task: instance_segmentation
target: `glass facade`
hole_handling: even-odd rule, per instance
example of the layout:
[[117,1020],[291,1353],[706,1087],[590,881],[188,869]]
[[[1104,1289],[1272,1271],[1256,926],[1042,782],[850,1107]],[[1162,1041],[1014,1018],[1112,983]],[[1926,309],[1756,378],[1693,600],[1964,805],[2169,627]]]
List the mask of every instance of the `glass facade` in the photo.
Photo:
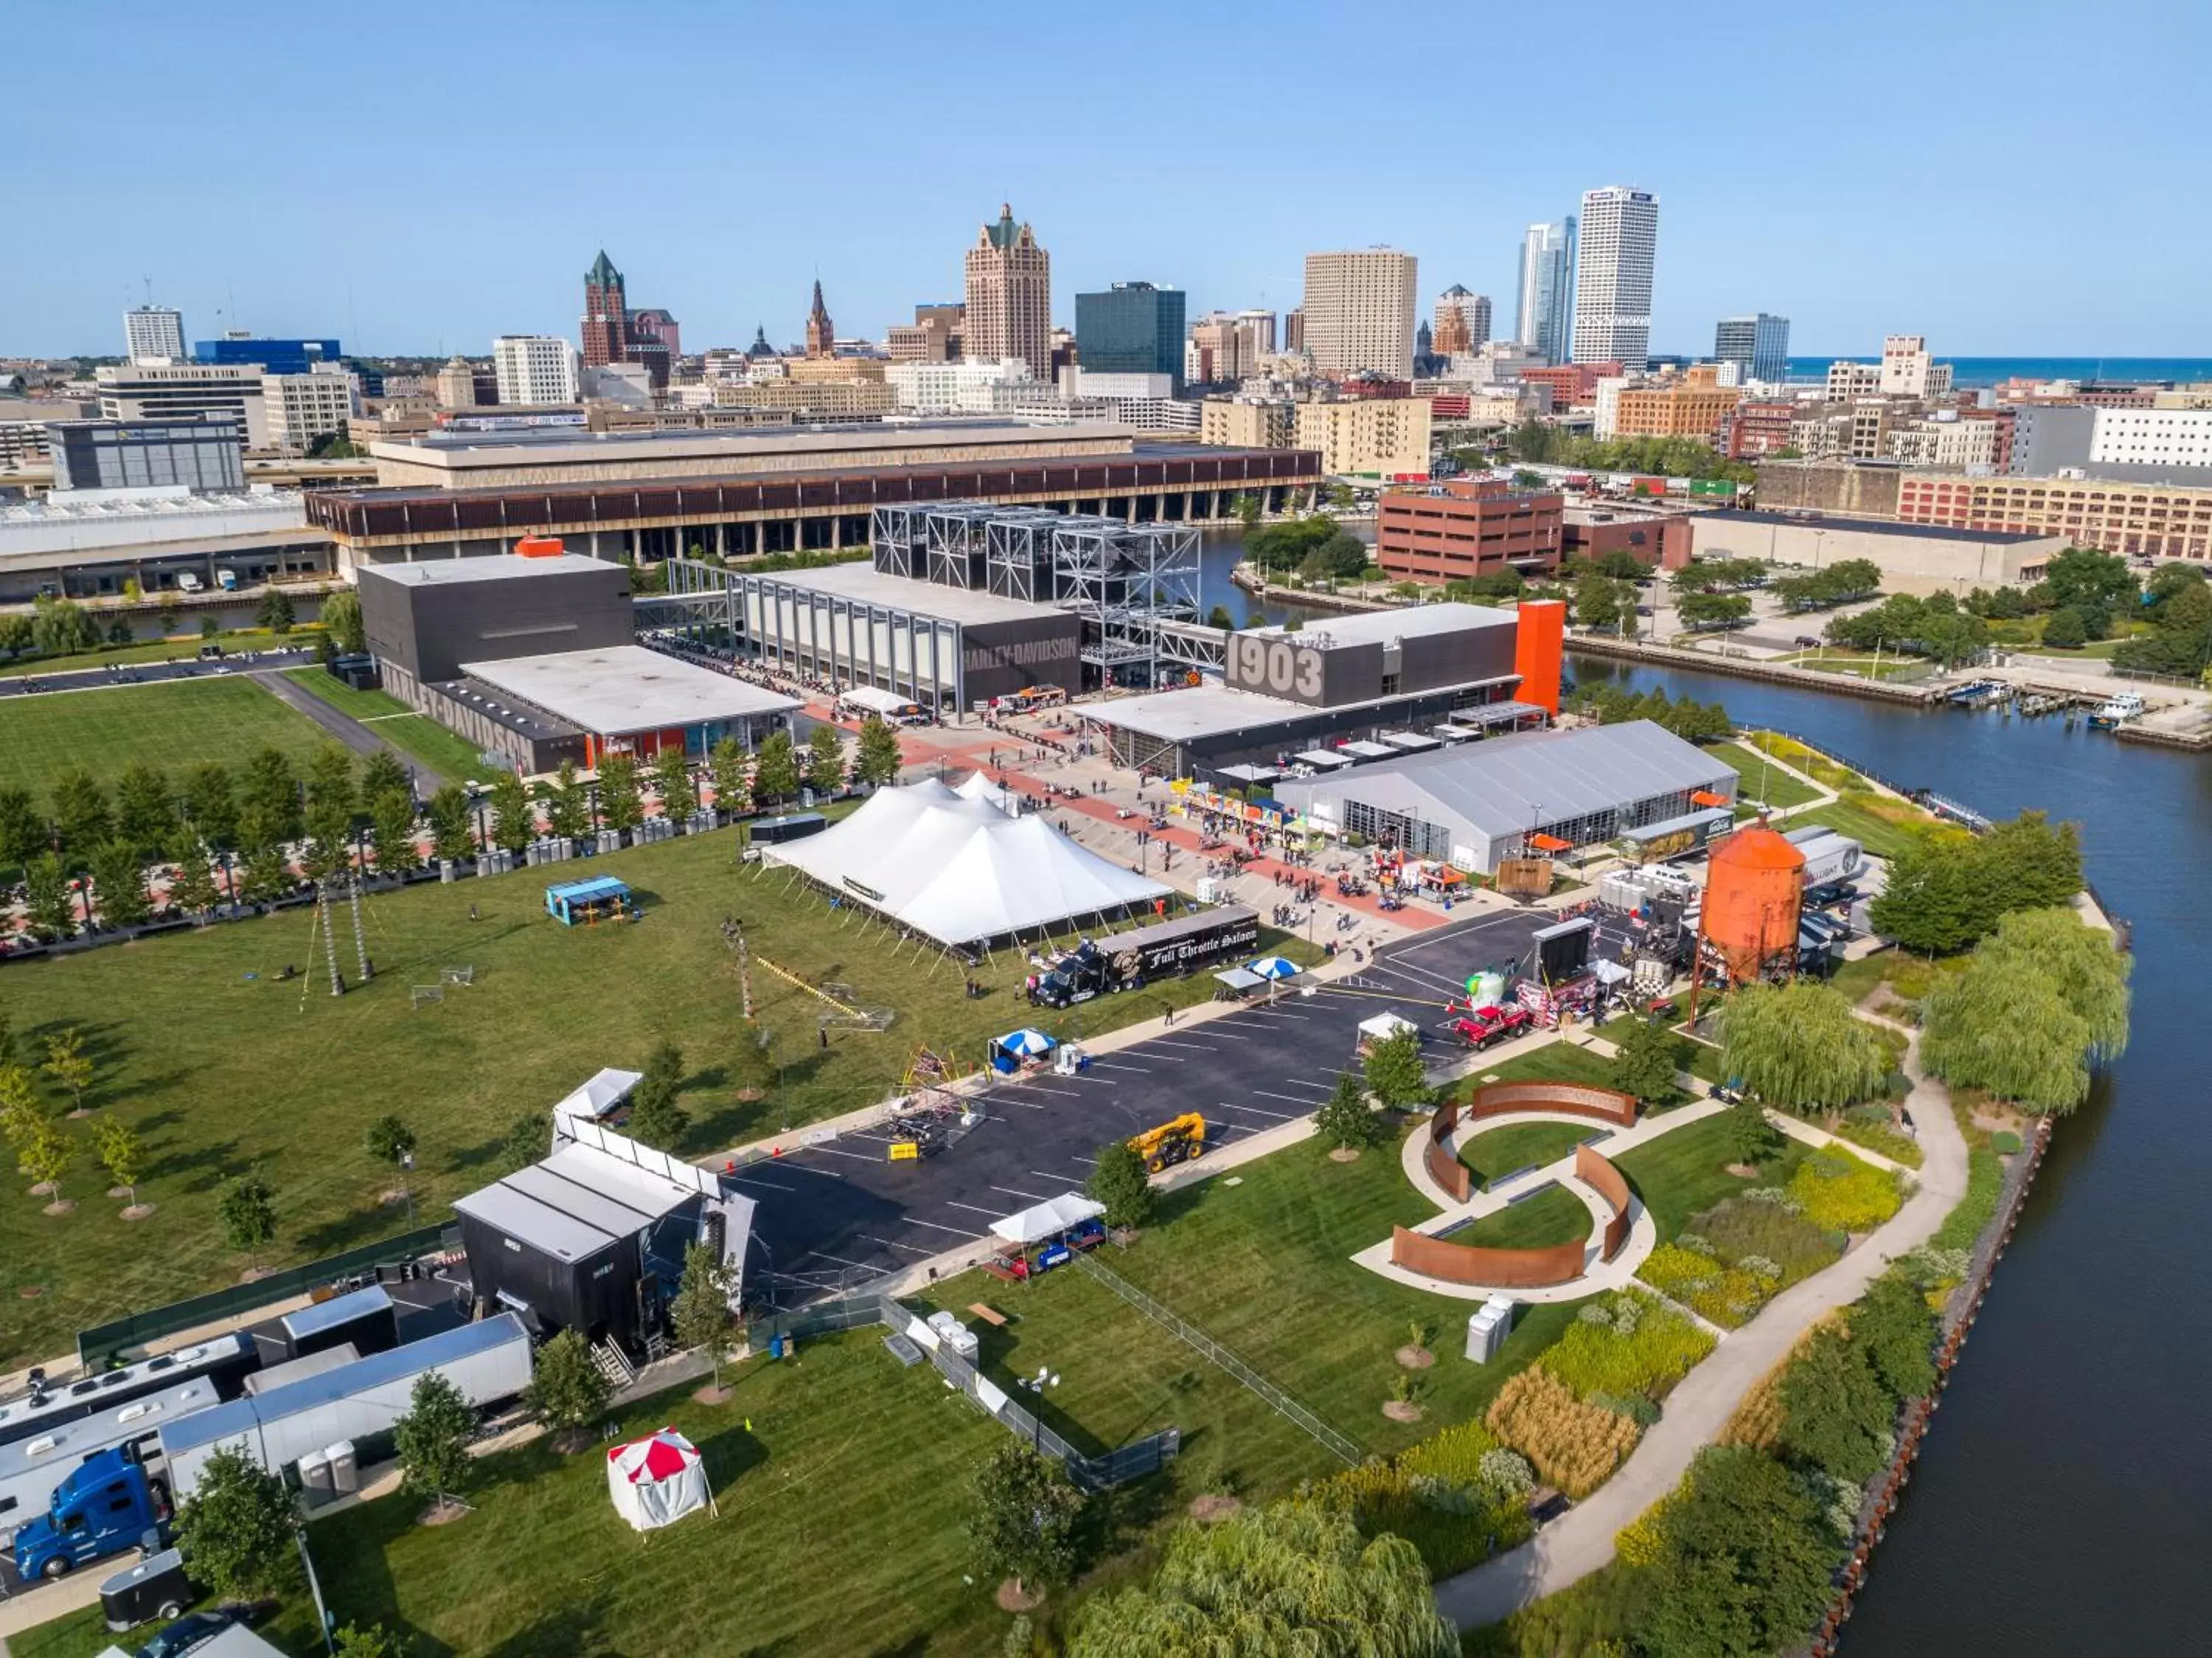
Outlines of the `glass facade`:
[[226,365],[259,364],[270,374],[307,374],[318,363],[337,363],[342,354],[338,339],[283,339],[249,338],[197,341],[194,346],[194,360],[202,363]]
[[1082,368],[1093,372],[1164,374],[1172,376],[1174,395],[1180,396],[1183,389],[1183,345],[1185,332],[1185,296],[1181,290],[1158,288],[1146,282],[1115,283],[1108,292],[1076,295],[1076,329],[1079,361]]

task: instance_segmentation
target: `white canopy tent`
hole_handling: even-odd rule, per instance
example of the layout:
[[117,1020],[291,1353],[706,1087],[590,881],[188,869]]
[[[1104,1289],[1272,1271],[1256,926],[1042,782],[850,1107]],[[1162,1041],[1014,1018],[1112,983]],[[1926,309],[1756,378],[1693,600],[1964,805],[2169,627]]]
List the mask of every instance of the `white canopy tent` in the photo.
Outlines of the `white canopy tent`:
[[611,1068],[599,1070],[554,1106],[556,1113],[596,1121],[604,1119],[621,1106],[643,1077],[642,1072]]
[[1102,1217],[1106,1210],[1103,1204],[1070,1192],[992,1222],[991,1232],[1007,1242],[1025,1246],[1054,1238],[1087,1220]]
[[1169,887],[1103,859],[1071,840],[1040,815],[1013,817],[986,800],[969,799],[934,779],[880,790],[848,818],[811,838],[761,847],[763,864],[793,868],[839,895],[949,948],[979,944],[1029,931],[1049,931],[1063,923],[1149,910],[1173,894]]
[[666,1526],[699,1508],[713,1506],[701,1454],[694,1444],[673,1429],[665,1427],[643,1438],[613,1448],[608,1454],[608,1476],[611,1496],[617,1511],[635,1530],[645,1531]]
[[1018,814],[1019,808],[1018,801],[1011,790],[992,781],[985,771],[977,771],[953,787],[953,792],[964,799],[985,801],[1011,815]]

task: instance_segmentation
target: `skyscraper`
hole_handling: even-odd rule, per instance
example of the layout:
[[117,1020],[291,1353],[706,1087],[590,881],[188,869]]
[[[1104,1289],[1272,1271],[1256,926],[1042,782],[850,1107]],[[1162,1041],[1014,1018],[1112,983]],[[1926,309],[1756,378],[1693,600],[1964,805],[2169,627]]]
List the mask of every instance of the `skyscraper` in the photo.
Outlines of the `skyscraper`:
[[1166,374],[1172,377],[1176,396],[1183,391],[1185,296],[1181,290],[1137,281],[1113,283],[1106,292],[1079,293],[1075,297],[1076,337],[1079,363],[1087,373]]
[[1492,323],[1492,303],[1488,296],[1473,294],[1462,285],[1455,283],[1436,300],[1431,349],[1436,355],[1445,357],[1470,355],[1490,339]]
[[834,326],[826,308],[818,277],[813,285],[811,306],[805,328],[805,355],[809,358],[825,358],[834,355]]
[[1038,244],[1029,223],[1016,224],[1006,203],[999,221],[981,225],[975,241],[965,255],[965,302],[963,353],[969,360],[988,361],[1018,358],[1028,363],[1036,378],[1048,381],[1051,376],[1049,256]]
[[586,276],[584,311],[580,320],[581,358],[585,368],[596,368],[629,360],[629,326],[623,277],[602,248]]
[[1337,378],[1368,371],[1399,381],[1412,378],[1418,265],[1413,255],[1388,248],[1307,254],[1302,308],[1304,342],[1319,375]]
[[1608,186],[1586,192],[1583,198],[1574,277],[1572,358],[1576,363],[1618,361],[1628,370],[1640,372],[1648,366],[1657,216],[1657,198],[1651,192]]
[[1715,360],[1736,364],[1741,378],[1778,383],[1785,378],[1788,353],[1789,319],[1763,313],[1721,320],[1716,326]]
[[1571,215],[1561,223],[1536,223],[1528,227],[1521,250],[1515,329],[1515,338],[1522,347],[1541,354],[1553,367],[1565,365],[1571,354],[1577,220]]
[[149,304],[125,312],[126,350],[129,362],[137,363],[185,361],[185,354],[180,312],[176,309]]

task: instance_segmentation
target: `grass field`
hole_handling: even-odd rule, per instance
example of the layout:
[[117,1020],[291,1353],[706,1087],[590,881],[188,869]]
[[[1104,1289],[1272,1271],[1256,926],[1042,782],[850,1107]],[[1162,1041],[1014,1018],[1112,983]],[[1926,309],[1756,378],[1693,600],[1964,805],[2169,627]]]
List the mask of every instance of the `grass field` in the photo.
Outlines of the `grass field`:
[[1760,1168],[1757,1179],[1750,1180],[1729,1173],[1726,1166],[1733,1158],[1724,1112],[1690,1123],[1613,1159],[1650,1212],[1662,1242],[1678,1235],[1691,1217],[1751,1186],[1784,1185],[1808,1150],[1803,1143],[1791,1138]]
[[1792,828],[1820,824],[1861,842],[1868,854],[1893,859],[1910,846],[1915,826],[1933,826],[1933,820],[1910,806],[1886,796],[1862,795],[1858,801],[1878,803],[1887,810],[1881,811],[1848,798],[1812,809],[1790,821]]
[[1582,1139],[1596,1130],[1597,1125],[1541,1121],[1505,1124],[1461,1139],[1459,1160],[1469,1168],[1479,1184],[1486,1184],[1533,1165],[1547,1164],[1569,1154]]
[[356,720],[368,722],[368,728],[449,783],[489,779],[492,774],[476,745],[383,691],[357,691],[317,667],[288,670],[288,677],[305,692]]
[[1534,1196],[1480,1218],[1472,1224],[1451,1234],[1450,1242],[1472,1247],[1539,1248],[1588,1237],[1592,1230],[1592,1214],[1581,1200],[1563,1186],[1549,1186]]
[[132,762],[145,762],[176,774],[191,765],[213,760],[236,765],[261,747],[275,747],[301,760],[331,740],[325,732],[248,678],[241,676],[97,689],[0,701],[0,786],[24,786],[43,802],[53,777],[71,766],[82,766],[108,782]]
[[1791,775],[1765,763],[1765,757],[1737,743],[1711,744],[1705,752],[1723,761],[1737,771],[1741,778],[1740,792],[1746,797],[1761,800],[1768,806],[1780,810],[1799,806],[1819,797],[1819,791]]
[[1888,653],[1878,659],[1869,655],[1857,655],[1832,651],[1827,653],[1807,652],[1778,660],[1777,665],[1849,677],[1886,680],[1925,676],[1929,671],[1929,660],[1920,657],[1902,657]]
[[1479,1087],[1492,1082],[1506,1082],[1553,1081],[1607,1088],[1613,1087],[1611,1058],[1562,1039],[1496,1064],[1481,1068],[1451,1086],[1453,1097],[1465,1100]]
[[[313,1259],[402,1230],[405,1216],[376,1200],[390,1179],[363,1149],[367,1124],[397,1111],[421,1137],[414,1192],[424,1222],[496,1173],[501,1137],[518,1115],[545,1109],[602,1065],[638,1066],[664,1037],[684,1048],[691,1128],[684,1149],[696,1155],[887,1098],[920,1045],[975,1064],[987,1039],[1018,1020],[1072,1036],[1206,999],[1214,986],[1206,975],[1039,1017],[1014,1003],[1024,963],[1008,951],[974,975],[990,993],[968,1001],[956,964],[897,951],[889,931],[780,877],[738,872],[734,835],[692,836],[595,860],[592,868],[630,881],[647,911],[640,924],[565,930],[544,914],[543,882],[529,874],[419,887],[369,900],[367,929],[378,978],[340,1000],[275,979],[281,967],[309,963],[310,911],[300,911],[8,968],[0,991],[21,1043],[68,1026],[82,1027],[100,1074],[88,1100],[137,1125],[149,1151],[151,1219],[124,1224],[91,1167],[89,1123],[65,1125],[80,1149],[64,1190],[80,1207],[59,1218],[19,1198],[0,1205],[0,1366],[58,1356],[86,1326],[233,1282],[242,1264],[225,1249],[213,1210],[223,1179],[256,1165],[274,1186],[280,1228],[272,1263]],[[720,924],[742,917],[754,953],[811,979],[850,983],[860,1003],[897,1011],[887,1033],[840,1033],[819,1048],[813,1000],[757,968],[755,1004],[780,1070],[765,1100],[744,1101],[726,1071],[739,1035],[739,985]],[[443,966],[473,966],[476,984],[412,1012],[409,985],[435,983]],[[1266,948],[1310,960],[1304,942],[1274,939]]]

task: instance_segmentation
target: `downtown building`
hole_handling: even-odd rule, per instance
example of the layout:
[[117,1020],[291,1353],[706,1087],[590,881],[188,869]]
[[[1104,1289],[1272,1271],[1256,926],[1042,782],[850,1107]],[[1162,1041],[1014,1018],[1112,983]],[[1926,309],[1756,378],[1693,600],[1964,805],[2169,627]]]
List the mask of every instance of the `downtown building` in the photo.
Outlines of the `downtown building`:
[[653,390],[666,388],[673,363],[681,353],[679,325],[672,315],[662,308],[635,310],[628,308],[625,279],[602,249],[585,277],[585,302],[580,323],[582,363],[586,370],[629,363],[646,366]]
[[1609,186],[1584,192],[1577,226],[1573,302],[1572,360],[1577,363],[1615,361],[1638,373],[1648,367],[1658,206],[1653,192]]
[[1435,301],[1431,350],[1435,356],[1449,358],[1471,356],[1490,340],[1492,318],[1492,303],[1488,296],[1472,293],[1462,285],[1455,283]]
[[1336,380],[1366,372],[1401,382],[1413,376],[1418,264],[1414,255],[1384,247],[1362,250],[1312,253],[1306,256],[1302,315],[1303,344],[1318,375]]
[[1716,362],[1735,364],[1740,381],[1750,379],[1778,386],[1786,378],[1790,322],[1787,318],[1762,313],[1722,320],[1717,324],[1714,352]]
[[1571,215],[1562,222],[1529,225],[1519,252],[1515,333],[1516,343],[1557,367],[1571,362],[1577,220]]
[[1014,222],[1009,204],[1003,204],[1000,220],[982,224],[964,259],[965,299],[962,324],[962,357],[987,362],[1018,358],[1028,364],[1034,379],[1048,382],[1053,374],[1049,255],[1037,242],[1030,225]]
[[1167,375],[1171,384],[1169,396],[1179,396],[1183,389],[1185,296],[1181,290],[1138,281],[1112,283],[1109,290],[1075,295],[1077,357],[1082,369],[1103,374]]
[[185,356],[181,313],[174,308],[148,304],[128,310],[125,314],[126,362],[133,365],[182,362]]
[[[575,351],[568,340],[559,337],[510,335],[495,338],[492,347],[498,404],[531,407],[572,405],[580,399]],[[447,379],[441,373],[441,390]]]

